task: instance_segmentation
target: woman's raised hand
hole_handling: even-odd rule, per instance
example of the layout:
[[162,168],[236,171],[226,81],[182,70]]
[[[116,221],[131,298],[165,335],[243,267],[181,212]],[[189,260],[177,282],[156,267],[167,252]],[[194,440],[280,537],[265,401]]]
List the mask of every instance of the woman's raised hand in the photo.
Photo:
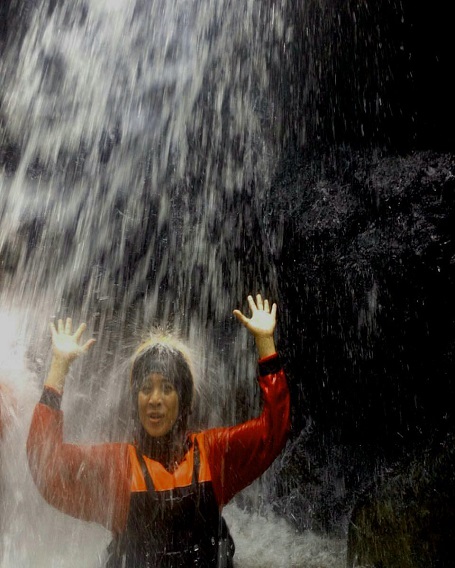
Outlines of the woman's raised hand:
[[50,326],[52,336],[53,356],[57,359],[68,364],[91,348],[95,342],[95,339],[90,339],[84,343],[80,344],[81,337],[86,328],[86,324],[82,323],[73,335],[72,330],[72,319],[67,317],[65,324],[62,319],[58,319],[57,328],[53,322]]
[[49,324],[52,336],[53,356],[50,369],[44,384],[48,387],[50,387],[62,393],[71,362],[82,354],[88,351],[95,343],[95,339],[91,339],[80,345],[81,336],[86,328],[85,322],[80,325],[74,334],[72,332],[72,322],[71,318],[67,318],[65,323],[59,318],[56,328],[54,323]]
[[238,320],[247,328],[254,337],[260,358],[268,357],[276,352],[273,335],[276,325],[276,317],[277,307],[274,302],[271,308],[268,299],[263,300],[262,296],[258,294],[255,301],[252,296],[248,296],[248,302],[251,312],[251,318],[246,317],[240,310],[234,310],[233,313]]
[[261,294],[257,294],[256,302],[250,294],[247,299],[251,312],[251,317],[247,318],[240,310],[234,310],[233,313],[240,322],[251,332],[254,337],[266,337],[273,336],[276,324],[276,315],[277,307],[275,303],[270,308],[268,299],[263,300]]

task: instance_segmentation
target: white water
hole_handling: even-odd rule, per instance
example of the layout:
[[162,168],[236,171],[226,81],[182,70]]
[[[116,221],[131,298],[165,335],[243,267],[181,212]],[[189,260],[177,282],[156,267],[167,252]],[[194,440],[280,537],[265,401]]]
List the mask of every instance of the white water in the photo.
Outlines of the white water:
[[[38,251],[21,266],[21,294],[32,295],[32,302],[41,301],[43,285],[57,304],[70,288],[82,285],[82,277],[89,277],[99,297],[122,296],[124,307],[144,280],[156,243],[148,241],[145,256],[134,268],[130,290],[116,290],[113,281],[125,269],[126,239],[137,240],[136,232],[147,217],[147,206],[154,198],[157,231],[172,217],[173,200],[181,201],[177,221],[184,225],[184,235],[165,235],[180,269],[201,265],[209,272],[208,300],[213,300],[219,291],[223,242],[211,243],[210,227],[223,218],[225,196],[242,193],[253,178],[266,185],[274,155],[262,133],[261,118],[255,110],[270,81],[264,59],[264,48],[253,18],[259,4],[251,0],[237,5],[226,1],[129,1],[112,3],[102,0],[67,2],[49,17],[45,1],[33,14],[18,56],[13,41],[2,62],[2,108],[9,138],[21,146],[21,160],[14,176],[0,175],[1,200],[0,249],[7,241],[19,248],[17,229],[28,221],[39,220],[44,226],[37,238]],[[148,308],[152,312],[160,284],[169,269],[166,257],[149,289]],[[114,139],[110,160],[100,164],[101,140]],[[201,177],[200,190],[190,188],[191,176]],[[178,287],[183,294],[188,286],[181,275]],[[57,277],[51,282],[46,270],[51,267]],[[241,161],[234,157],[240,146],[243,153]],[[189,205],[194,204],[197,215],[191,213]],[[109,261],[100,269],[101,257]],[[271,25],[280,29],[279,18]],[[234,220],[227,226],[235,232]]]
[[[71,375],[63,400],[68,438],[96,442],[126,434],[128,418],[122,418],[127,359],[142,329],[170,320],[184,331],[198,351],[202,415],[211,424],[236,419],[235,392],[240,385],[253,399],[255,354],[243,331],[230,321],[230,313],[258,283],[254,274],[258,259],[242,246],[250,219],[242,204],[251,203],[251,216],[260,215],[262,200],[278,158],[273,141],[273,105],[267,56],[272,41],[280,43],[289,33],[280,14],[284,1],[266,7],[262,1],[196,0],[79,0],[58,3],[50,16],[48,1],[36,2],[26,22],[22,22],[23,38],[10,37],[0,65],[2,75],[0,144],[7,140],[21,149],[15,171],[0,171],[0,381],[10,386],[17,401],[16,407],[8,406],[9,419],[1,446],[1,567],[97,567],[110,536],[101,528],[68,518],[47,506],[37,493],[28,473],[24,453],[26,435],[34,404],[38,400],[49,357],[48,320],[71,314],[76,321],[85,320],[98,341],[94,351]],[[238,567],[279,567],[338,568],[344,557],[344,542],[297,534],[285,519],[245,512],[231,504],[226,512],[237,546]],[[276,292],[271,264],[269,294]],[[267,240],[261,246],[267,259]]]

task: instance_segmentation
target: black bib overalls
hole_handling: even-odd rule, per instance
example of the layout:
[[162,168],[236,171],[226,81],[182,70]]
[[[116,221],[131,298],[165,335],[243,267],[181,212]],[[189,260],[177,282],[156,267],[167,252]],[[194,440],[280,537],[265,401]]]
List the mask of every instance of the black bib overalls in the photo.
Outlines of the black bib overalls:
[[141,466],[147,491],[132,492],[126,530],[113,540],[108,549],[108,559],[105,568],[233,568],[234,544],[226,524],[220,513],[211,482],[199,482],[200,455],[197,440],[194,439],[193,472],[191,485],[166,491],[156,491],[153,482],[142,455],[136,450],[136,455]]

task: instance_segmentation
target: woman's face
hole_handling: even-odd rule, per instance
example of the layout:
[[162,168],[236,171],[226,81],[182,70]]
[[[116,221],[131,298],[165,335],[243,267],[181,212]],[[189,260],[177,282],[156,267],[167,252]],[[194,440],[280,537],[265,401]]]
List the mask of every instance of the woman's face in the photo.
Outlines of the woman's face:
[[144,381],[138,395],[138,410],[140,422],[148,434],[153,437],[160,437],[165,435],[170,432],[177,420],[179,413],[179,399],[178,394],[172,383],[164,376],[159,373],[151,373]]

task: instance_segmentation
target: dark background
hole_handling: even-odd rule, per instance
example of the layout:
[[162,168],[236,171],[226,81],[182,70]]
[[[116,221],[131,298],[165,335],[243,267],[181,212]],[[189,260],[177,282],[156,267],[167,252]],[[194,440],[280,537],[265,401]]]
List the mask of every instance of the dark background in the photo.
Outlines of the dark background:
[[[300,35],[296,34],[280,85],[287,112],[283,118],[284,161],[271,193],[267,211],[269,226],[280,226],[284,247],[275,258],[286,317],[281,329],[293,397],[293,453],[284,468],[288,475],[283,494],[299,487],[304,496],[296,505],[288,500],[285,505],[301,525],[330,531],[341,525],[357,495],[380,473],[420,459],[427,448],[437,448],[454,429],[454,373],[453,354],[455,341],[454,268],[454,196],[455,184],[454,89],[451,79],[453,51],[448,3],[438,2],[430,6],[417,2],[333,2],[328,5],[311,3],[302,9]],[[315,484],[319,487],[310,522],[303,509]],[[301,79],[307,69],[313,70],[311,83],[304,85]]]
[[283,73],[280,87],[286,110],[282,119],[283,139],[298,147],[302,147],[302,124],[306,123],[306,146],[311,148],[346,144],[364,149],[370,145],[407,152],[417,149],[453,150],[454,139],[453,134],[454,112],[452,103],[454,91],[450,75],[453,52],[451,41],[451,23],[448,4],[439,0],[430,6],[419,2],[387,0],[375,3],[364,0],[333,0],[329,2],[307,2],[291,8],[288,17],[294,28],[292,39],[279,59]]
[[[304,98],[297,86],[289,97],[302,103],[291,107],[294,114],[286,130],[289,137],[282,169],[273,190],[270,215],[282,223],[286,244],[278,261],[282,290],[296,337],[290,347],[294,375],[307,375],[302,388],[310,398],[322,429],[332,430],[336,438],[361,442],[392,443],[430,433],[451,415],[452,401],[453,289],[453,213],[454,88],[450,79],[452,56],[450,21],[447,6],[440,2],[428,9],[411,2],[402,2],[402,10],[393,2],[383,2],[378,6],[363,2],[335,2],[323,13],[315,8],[306,19],[319,24],[312,27],[315,37],[302,36],[294,49],[295,64],[288,66],[290,81],[282,80],[289,86],[298,75],[298,64],[311,44],[323,44],[319,75]],[[303,121],[311,134],[304,142],[299,135]],[[319,38],[322,20],[329,31]],[[314,112],[299,112],[309,106]],[[296,410],[296,424],[301,419]]]

